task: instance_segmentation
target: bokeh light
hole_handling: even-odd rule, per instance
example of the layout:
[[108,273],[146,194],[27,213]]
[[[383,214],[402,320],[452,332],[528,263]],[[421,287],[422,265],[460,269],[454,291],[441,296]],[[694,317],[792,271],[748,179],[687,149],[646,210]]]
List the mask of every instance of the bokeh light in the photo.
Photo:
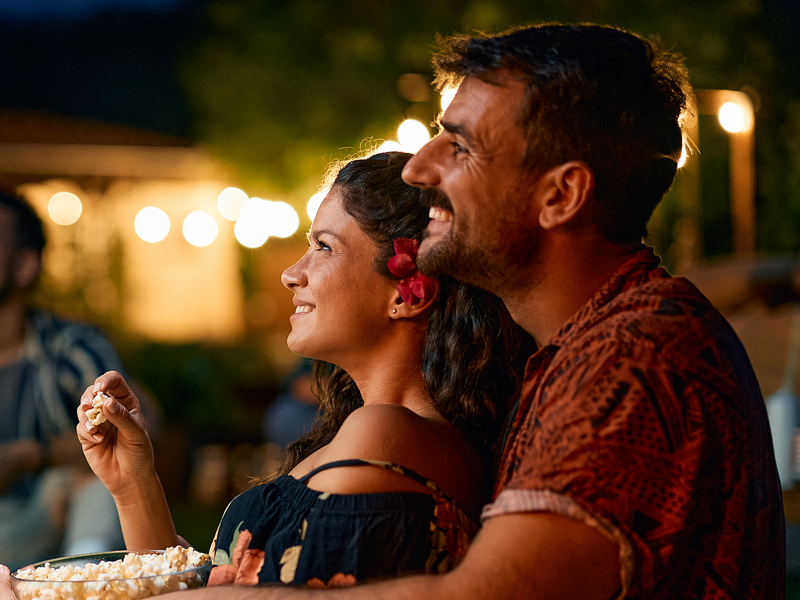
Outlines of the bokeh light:
[[217,208],[220,214],[226,219],[232,221],[236,221],[239,217],[242,206],[246,203],[249,198],[247,194],[240,189],[233,187],[228,187],[219,194],[217,201]]
[[405,151],[403,147],[400,143],[391,140],[387,140],[377,147],[373,154],[376,154],[386,152],[400,152]]
[[234,235],[239,243],[248,248],[256,248],[262,246],[267,240],[269,236],[269,224],[271,216],[271,212],[270,208],[271,202],[258,198],[250,198],[242,207],[239,218],[234,227]]
[[398,127],[398,139],[400,143],[407,152],[415,153],[430,140],[430,133],[427,127],[419,121],[412,119],[407,119]]
[[441,107],[444,112],[452,101],[457,91],[457,88],[448,88],[443,90],[441,96]]
[[82,204],[78,196],[69,192],[58,192],[50,198],[48,206],[48,213],[51,219],[56,223],[60,225],[72,225],[79,219],[82,213]]
[[150,206],[140,210],[135,219],[134,228],[138,236],[143,240],[150,243],[156,243],[162,241],[166,236],[170,229],[170,219],[164,211],[158,208]]
[[736,104],[728,102],[721,105],[718,115],[719,121],[723,129],[731,133],[737,133],[743,130],[745,122],[745,115],[741,108]]
[[214,218],[208,213],[201,211],[194,211],[185,218],[182,229],[185,239],[191,244],[197,247],[204,247],[210,245],[216,238],[219,232],[219,228]]
[[271,222],[268,234],[283,238],[288,237],[295,233],[299,225],[299,218],[293,207],[284,202],[274,202],[271,206]]
[[322,191],[314,194],[309,200],[307,204],[307,213],[310,219],[313,221],[320,206],[327,192]]

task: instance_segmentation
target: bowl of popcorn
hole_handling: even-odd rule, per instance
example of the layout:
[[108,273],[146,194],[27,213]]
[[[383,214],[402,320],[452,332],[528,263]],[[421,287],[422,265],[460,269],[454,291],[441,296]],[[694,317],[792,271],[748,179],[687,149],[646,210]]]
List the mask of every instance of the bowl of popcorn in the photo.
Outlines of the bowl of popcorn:
[[15,571],[11,577],[13,591],[18,600],[111,600],[140,599],[176,591],[196,588],[205,584],[211,567],[208,556],[191,548],[177,546],[161,551],[131,552],[109,552],[60,558],[35,564]]

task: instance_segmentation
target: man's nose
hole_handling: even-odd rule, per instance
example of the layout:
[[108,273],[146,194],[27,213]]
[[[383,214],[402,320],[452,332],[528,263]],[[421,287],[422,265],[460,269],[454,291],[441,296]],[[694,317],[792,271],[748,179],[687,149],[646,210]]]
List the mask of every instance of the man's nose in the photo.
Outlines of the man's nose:
[[422,147],[418,151],[407,163],[402,172],[402,178],[407,184],[422,188],[434,187],[440,182],[438,165],[436,161],[438,148],[440,144],[439,138],[434,138]]

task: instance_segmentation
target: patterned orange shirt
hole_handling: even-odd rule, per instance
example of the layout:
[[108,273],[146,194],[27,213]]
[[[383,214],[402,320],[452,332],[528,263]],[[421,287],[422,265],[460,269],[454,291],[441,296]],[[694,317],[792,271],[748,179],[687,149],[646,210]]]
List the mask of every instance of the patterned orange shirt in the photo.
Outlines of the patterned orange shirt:
[[573,318],[528,361],[520,402],[503,455],[493,501],[484,509],[483,520],[502,514],[537,511],[555,512],[587,523],[619,543],[623,598],[783,598],[785,594],[785,527],[781,493],[763,398],[745,350],[727,322],[689,281],[668,275],[650,249],[642,247]]

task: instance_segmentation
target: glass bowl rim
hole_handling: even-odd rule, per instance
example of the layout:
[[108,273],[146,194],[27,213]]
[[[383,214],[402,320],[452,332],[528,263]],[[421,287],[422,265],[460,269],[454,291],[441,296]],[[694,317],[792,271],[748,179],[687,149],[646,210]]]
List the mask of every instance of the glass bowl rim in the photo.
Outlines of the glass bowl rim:
[[[18,576],[19,570],[34,569],[50,564],[53,569],[70,564],[80,563],[82,568],[88,563],[112,562],[121,559],[130,554],[140,555],[165,554],[165,550],[147,550],[123,551],[110,551],[76,555],[55,558],[37,562],[18,569],[11,573],[11,579],[27,584],[78,584],[146,580],[161,577],[169,577],[183,574],[200,573],[211,566],[210,558],[200,565],[177,571],[160,574],[144,575],[136,577],[122,577],[103,579],[57,580],[23,578]],[[110,559],[106,557],[118,555],[118,558]]]

